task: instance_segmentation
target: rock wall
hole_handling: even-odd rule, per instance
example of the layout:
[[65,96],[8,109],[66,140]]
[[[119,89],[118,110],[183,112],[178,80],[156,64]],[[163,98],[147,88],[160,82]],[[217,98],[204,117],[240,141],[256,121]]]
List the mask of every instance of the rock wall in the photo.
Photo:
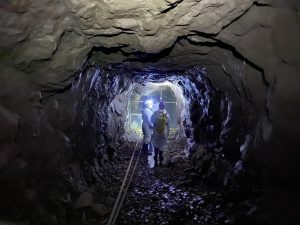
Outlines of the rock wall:
[[[192,156],[198,159],[195,162],[198,173],[199,179],[203,179],[214,186],[221,186],[230,188],[239,186],[242,192],[250,194],[253,187],[261,184],[261,162],[258,163],[261,158],[261,153],[257,152],[254,157],[250,157],[253,153],[253,140],[258,138],[260,134],[256,134],[258,120],[255,120],[259,117],[257,113],[250,116],[249,112],[252,110],[253,106],[249,104],[242,111],[241,98],[236,92],[232,92],[232,95],[220,91],[210,82],[208,74],[201,68],[194,68],[189,70],[183,75],[178,77],[178,83],[182,86],[186,100],[186,112],[188,112],[185,117],[184,124],[186,131],[188,149]],[[248,182],[241,181],[240,176],[247,176]],[[252,128],[248,125],[252,122]],[[253,175],[249,176],[250,172]]]
[[[0,219],[4,219],[21,221],[29,220],[31,224],[57,224],[57,220],[66,220],[68,216],[68,211],[79,195],[89,190],[95,184],[101,185],[101,173],[95,169],[101,167],[118,149],[115,141],[117,131],[117,127],[111,125],[112,121],[119,116],[119,112],[110,105],[115,96],[128,89],[128,80],[109,75],[98,68],[84,67],[83,71],[75,75],[73,80],[67,81],[73,84],[61,90],[54,89],[45,91],[36,90],[30,83],[27,75],[12,69],[3,70],[0,77],[1,90],[0,95],[0,120],[1,124],[0,137],[0,176],[1,190]],[[14,74],[13,79],[9,79],[9,74]],[[116,125],[120,125],[117,119]]]
[[[65,163],[70,155],[69,140],[63,131],[57,125],[59,120],[63,120],[64,125],[69,122],[61,117],[57,117],[57,122],[52,124],[50,119],[48,119],[47,108],[42,102],[43,98],[41,92],[37,90],[32,90],[28,78],[25,74],[12,69],[2,70],[0,78],[1,87],[0,96],[1,111],[0,116],[1,120],[0,143],[1,166],[0,171],[1,193],[0,215],[1,219],[10,218],[8,219],[17,218],[21,219],[28,218],[40,221],[44,212],[49,210],[50,199],[55,197],[50,194],[54,188],[61,187],[63,191],[67,187],[67,183],[64,188],[64,176],[61,172],[65,170]],[[53,111],[57,111],[61,107],[56,104],[56,108],[52,108]],[[37,209],[34,211],[30,210],[33,208]],[[64,111],[59,111],[62,115]]]
[[[144,71],[144,76],[148,76],[150,71],[183,71],[195,65],[205,67],[208,80],[216,90],[232,100],[233,112],[238,112],[241,117],[236,117],[236,127],[244,126],[246,130],[251,131],[240,147],[242,158],[247,145],[251,146],[246,152],[253,163],[258,157],[263,164],[264,186],[270,195],[267,204],[271,204],[277,193],[285,193],[282,198],[291,200],[296,199],[287,192],[298,189],[299,179],[299,145],[298,136],[300,124],[300,107],[299,97],[300,47],[299,43],[300,31],[299,21],[300,3],[296,0],[217,0],[213,1],[203,0],[136,0],[132,1],[78,0],[3,0],[0,4],[0,62],[1,76],[0,102],[1,124],[1,165],[4,171],[8,171],[4,178],[14,179],[10,174],[33,173],[35,178],[43,168],[56,168],[58,160],[45,160],[54,157],[59,157],[69,143],[64,134],[79,117],[72,111],[76,97],[68,92],[75,76],[89,56],[93,63],[108,68],[119,68],[134,71]],[[27,181],[24,176],[15,180],[23,187],[21,192],[28,193],[17,197],[34,199],[36,185],[42,190],[43,184],[38,184],[37,178]],[[92,115],[86,123],[92,124],[98,109],[86,107],[82,114]],[[107,91],[114,81],[110,78],[106,80],[103,89]],[[43,160],[39,160],[40,146],[44,146]],[[97,133],[93,125],[89,125],[93,133]],[[91,137],[86,127],[85,137]],[[121,93],[115,90],[111,95]],[[98,143],[90,142],[92,147]],[[273,204],[280,205],[281,200]],[[282,192],[283,185],[287,191]],[[7,189],[15,190],[8,185]],[[29,152],[24,154],[22,149]]]

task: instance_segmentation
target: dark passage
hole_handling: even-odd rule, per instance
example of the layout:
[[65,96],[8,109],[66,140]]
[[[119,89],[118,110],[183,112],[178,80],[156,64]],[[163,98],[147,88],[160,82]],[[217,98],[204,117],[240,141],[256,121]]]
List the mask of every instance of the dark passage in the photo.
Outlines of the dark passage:
[[120,211],[115,224],[140,224],[267,225],[282,225],[299,224],[300,144],[298,135],[300,131],[300,41],[299,0],[202,0],[24,0],[1,0],[0,5],[0,225],[108,225],[128,165],[134,150],[136,157],[143,145],[141,137],[143,103],[147,100],[153,101],[153,111],[158,108],[162,99],[170,116],[170,133],[162,156],[156,164],[153,156],[142,151]]

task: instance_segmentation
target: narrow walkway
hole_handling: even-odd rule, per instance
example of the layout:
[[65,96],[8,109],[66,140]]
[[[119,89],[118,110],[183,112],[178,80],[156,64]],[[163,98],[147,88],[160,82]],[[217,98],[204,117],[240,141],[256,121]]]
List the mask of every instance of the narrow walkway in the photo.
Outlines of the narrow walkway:
[[[223,206],[222,194],[214,191],[208,191],[192,172],[192,170],[187,159],[183,159],[179,160],[175,163],[169,163],[163,167],[159,167],[153,168],[149,167],[149,158],[145,154],[142,158],[128,193],[120,214],[117,224],[161,224],[159,225],[168,224],[207,224],[232,224],[234,220],[224,212]],[[182,149],[171,149],[179,146],[174,143],[170,142],[167,154],[173,151],[182,151]]]
[[[203,188],[199,187],[194,187],[194,191],[186,186],[185,177],[176,170],[179,168],[159,168],[153,171],[144,167],[137,175],[135,180],[133,181],[131,189],[128,195],[119,219],[119,224],[203,224],[216,224],[216,215],[220,206],[216,206],[215,203],[207,203],[208,196],[216,197],[216,192],[202,193],[206,200],[197,193]],[[177,182],[170,181],[171,178],[177,180]]]
[[[249,225],[253,223],[253,205],[250,201],[241,201],[228,195],[224,190],[216,187],[207,187],[195,170],[192,165],[190,159],[184,158],[183,147],[171,140],[166,154],[169,161],[163,167],[149,168],[148,156],[143,154],[127,194],[116,224],[121,225],[125,224],[134,225],[150,224],[155,225],[162,225],[166,224],[175,225],[192,225],[196,224],[211,225],[220,225],[224,224],[239,225]],[[131,157],[126,156],[126,152],[130,152],[127,144],[119,160],[124,163]],[[116,194],[117,188],[113,183],[110,187],[114,188]],[[171,163],[169,159],[179,158]],[[123,171],[126,169],[122,163]]]

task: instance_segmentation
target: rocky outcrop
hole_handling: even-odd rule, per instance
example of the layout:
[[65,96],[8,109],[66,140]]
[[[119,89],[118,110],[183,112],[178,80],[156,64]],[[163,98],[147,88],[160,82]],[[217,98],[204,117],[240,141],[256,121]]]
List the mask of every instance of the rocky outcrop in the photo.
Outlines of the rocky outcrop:
[[[198,42],[207,40],[197,33],[209,35],[215,35],[250,8],[253,4],[253,0],[231,1],[182,1],[178,0],[174,1],[159,0],[155,1],[120,1],[74,1],[45,0],[38,1],[2,2],[1,16],[10,20],[2,20],[1,31],[3,39],[1,47],[5,49],[14,49],[13,57],[14,63],[20,68],[32,74],[36,74],[37,83],[45,84],[60,83],[64,82],[69,74],[77,70],[92,47],[114,48],[118,50],[110,57],[106,56],[103,60],[103,53],[97,54],[101,61],[106,63],[126,61],[128,52],[134,56],[136,52],[153,53],[158,53],[173,46],[182,37],[188,36],[190,40]],[[179,52],[186,55],[186,50]]]
[[[107,151],[112,153],[117,146],[111,145],[106,148],[102,144],[111,141],[119,130],[123,129],[120,123],[123,119],[119,103],[126,104],[126,100],[114,98],[128,89],[134,76],[137,83],[147,80],[163,80],[175,71],[181,73],[194,66],[202,66],[201,72],[184,73],[189,80],[181,84],[191,105],[190,125],[193,138],[206,137],[206,145],[218,143],[227,149],[224,154],[231,163],[229,171],[242,164],[248,167],[251,174],[258,173],[252,169],[263,164],[264,179],[266,190],[275,189],[269,199],[275,199],[277,191],[283,184],[289,188],[297,188],[299,183],[298,168],[300,146],[298,140],[300,121],[299,97],[300,69],[299,18],[300,6],[298,1],[268,0],[146,0],[109,0],[26,0],[14,1],[2,0],[0,4],[0,126],[0,167],[8,184],[5,188],[13,193],[22,193],[16,197],[27,203],[18,207],[8,215],[15,218],[21,208],[37,204],[39,192],[49,184],[38,182],[40,176],[58,168],[63,171],[59,166],[66,149],[72,149],[71,142],[77,146],[75,153],[82,158],[81,164],[92,163],[94,157],[100,157]],[[78,192],[83,192],[88,182],[93,183],[94,175],[85,177],[77,164],[71,168],[81,174],[76,183]],[[101,66],[106,69],[101,75],[93,69],[81,74],[76,72],[84,70],[83,66],[87,59],[90,64]],[[212,113],[204,116],[206,124],[197,117],[204,109]],[[113,137],[103,135],[104,130],[111,132]],[[211,123],[218,126],[209,130]]]
[[[123,1],[77,1],[69,0],[65,1],[51,0],[33,1],[6,2],[1,3],[1,14],[3,18],[1,26],[1,48],[6,49],[14,49],[14,63],[23,69],[31,73],[40,71],[41,68],[47,67],[46,75],[49,79],[57,74],[61,77],[70,72],[77,70],[92,47],[106,49],[113,48],[115,51],[99,51],[95,57],[104,64],[128,61],[138,61],[139,53],[159,53],[166,49],[170,49],[169,54],[162,58],[162,64],[166,64],[165,58],[170,58],[173,65],[180,61],[176,58],[188,58],[192,65],[199,65],[200,58],[195,62],[194,57],[199,58],[198,54],[207,54],[212,45],[220,46],[223,42],[232,47],[249,60],[265,70],[273,68],[268,63],[275,63],[281,59],[286,62],[296,63],[298,57],[297,42],[299,36],[297,11],[292,11],[292,6],[299,7],[296,3],[283,3],[279,0],[275,1],[264,2],[249,0],[232,1],[224,0],[220,1],[172,0],[143,1],[137,0],[129,2]],[[289,37],[289,47],[285,46],[287,36]],[[260,61],[267,58],[271,59],[267,62]],[[286,18],[278,23],[278,18]],[[133,54],[128,59],[128,54]],[[286,35],[291,31],[292,35]]]
[[70,84],[67,79],[80,69],[86,57],[92,46],[84,34],[82,34],[80,27],[76,26],[75,20],[69,12],[66,6],[59,1],[46,0],[44,1],[5,1],[1,3],[1,40],[1,50],[6,58],[11,58],[12,62],[15,67],[28,73],[36,84],[40,86],[49,86],[54,89],[61,89]]

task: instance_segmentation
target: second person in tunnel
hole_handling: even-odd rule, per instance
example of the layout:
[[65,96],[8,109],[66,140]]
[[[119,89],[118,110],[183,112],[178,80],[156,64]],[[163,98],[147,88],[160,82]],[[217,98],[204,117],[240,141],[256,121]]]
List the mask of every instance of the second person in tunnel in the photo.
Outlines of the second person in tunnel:
[[144,102],[144,108],[142,111],[142,117],[143,121],[142,123],[143,141],[143,145],[142,150],[147,154],[152,154],[152,151],[151,146],[149,146],[151,143],[153,125],[151,119],[152,115],[152,111],[151,109],[153,104],[151,100],[148,100]]
[[167,139],[169,135],[170,127],[170,118],[169,114],[166,110],[165,107],[165,103],[162,101],[160,101],[158,110],[154,112],[151,118],[154,127],[153,132],[153,140],[152,140],[154,148],[154,155],[155,165],[158,165],[158,157],[159,159],[160,165],[162,165],[163,159],[164,161],[163,152],[167,143]]

